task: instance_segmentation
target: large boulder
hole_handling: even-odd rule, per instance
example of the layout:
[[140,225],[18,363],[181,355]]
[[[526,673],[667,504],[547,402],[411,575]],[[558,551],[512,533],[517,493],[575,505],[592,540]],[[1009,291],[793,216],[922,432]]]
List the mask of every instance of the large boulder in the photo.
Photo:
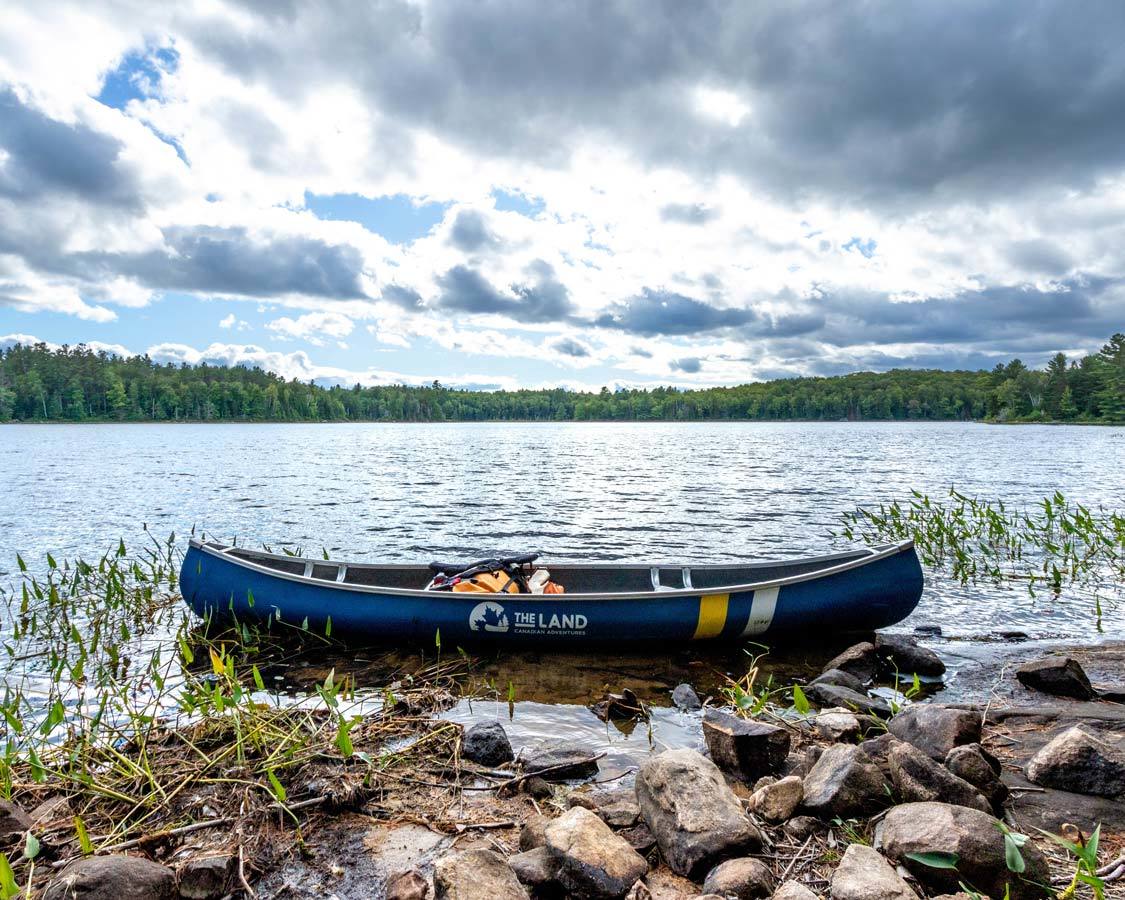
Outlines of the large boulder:
[[24,809],[8,800],[0,799],[0,837],[23,832],[30,830],[33,826],[33,819]]
[[653,835],[669,867],[678,874],[690,876],[702,874],[720,859],[758,848],[762,837],[746,816],[738,799],[715,764],[696,751],[681,747],[652,756],[641,765],[636,777],[636,794],[642,817]]
[[772,891],[773,881],[770,869],[763,863],[753,858],[743,857],[726,861],[711,869],[704,882],[703,889],[704,894],[713,894],[738,900],[751,900],[769,897]]
[[703,734],[712,759],[722,769],[752,783],[763,775],[780,771],[789,752],[791,739],[787,729],[734,716],[718,710],[708,709],[703,719]]
[[899,740],[891,749],[888,755],[890,774],[898,796],[903,802],[924,801],[940,801],[973,808],[989,814],[992,810],[991,804],[973,785],[955,775],[913,745]]
[[434,884],[436,900],[529,900],[528,893],[504,858],[491,850],[475,849],[443,857],[434,865]]
[[[1046,857],[1029,841],[1021,849],[1026,869],[1020,876],[1010,871],[1005,862],[1005,840],[998,821],[989,814],[965,807],[935,802],[905,803],[891,809],[884,818],[881,834],[882,849],[894,862],[905,866],[930,892],[956,891],[961,882],[969,883],[988,897],[1004,897],[1007,889],[1011,900],[1036,900],[1050,895],[1050,874]],[[912,854],[955,854],[956,869],[939,868],[919,862]]]
[[976,787],[989,801],[995,810],[999,811],[1008,794],[1008,789],[1000,779],[1002,769],[999,760],[979,744],[968,744],[953,748],[945,758],[945,767],[952,773]]
[[1079,726],[1075,726],[1058,735],[1040,749],[1028,763],[1026,773],[1029,780],[1041,786],[1080,793],[1114,798],[1125,793],[1125,754]]
[[826,749],[805,778],[803,783],[804,795],[803,804],[806,810],[822,818],[849,817],[874,811],[887,800],[887,785],[880,770],[858,745],[837,744]]
[[937,677],[944,674],[946,667],[938,655],[933,651],[919,645],[916,639],[906,635],[880,634],[875,639],[876,654],[886,668],[896,671],[901,675],[916,675],[928,677]]
[[583,746],[569,744],[537,746],[521,753],[521,764],[525,773],[536,773],[546,781],[557,782],[589,778],[598,772],[598,763],[594,755]]
[[477,723],[466,730],[462,738],[462,754],[464,758],[485,766],[498,766],[515,759],[510,741],[504,727],[498,722]]
[[832,877],[831,886],[831,900],[918,900],[918,896],[883,856],[871,847],[860,844],[850,844]]
[[953,747],[973,743],[979,743],[981,738],[982,718],[978,712],[925,703],[910,706],[891,719],[888,725],[889,733],[925,751],[932,759],[942,761]]
[[892,710],[889,704],[881,698],[869,696],[840,685],[821,683],[814,683],[807,686],[805,692],[810,699],[824,707],[840,707],[883,718],[891,717]]
[[749,800],[750,810],[770,822],[777,823],[783,822],[792,817],[800,806],[804,796],[803,781],[799,776],[789,776],[766,784],[754,791]]
[[1073,658],[1063,655],[1053,655],[1021,665],[1016,671],[1016,678],[1026,687],[1048,694],[1083,700],[1093,699],[1097,693],[1092,686],[1081,665]]
[[623,897],[635,882],[646,874],[648,863],[622,838],[614,833],[597,815],[582,807],[575,807],[548,824],[546,828],[546,845],[557,880],[572,897],[597,900]]
[[878,664],[875,645],[870,642],[861,642],[846,649],[827,663],[824,667],[824,671],[835,669],[849,673],[865,684],[869,683],[874,679]]
[[44,900],[166,900],[174,897],[176,892],[176,875],[171,869],[141,857],[123,856],[105,856],[80,859],[67,865],[50,884],[44,894]]

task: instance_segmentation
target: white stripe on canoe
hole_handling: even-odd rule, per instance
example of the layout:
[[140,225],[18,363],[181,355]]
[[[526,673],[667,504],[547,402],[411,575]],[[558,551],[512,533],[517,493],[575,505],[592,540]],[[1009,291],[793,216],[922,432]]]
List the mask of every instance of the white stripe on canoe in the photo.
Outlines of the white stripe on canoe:
[[774,616],[780,587],[774,586],[757,590],[753,594],[751,609],[746,625],[742,632],[742,636],[758,635],[767,631],[771,624]]

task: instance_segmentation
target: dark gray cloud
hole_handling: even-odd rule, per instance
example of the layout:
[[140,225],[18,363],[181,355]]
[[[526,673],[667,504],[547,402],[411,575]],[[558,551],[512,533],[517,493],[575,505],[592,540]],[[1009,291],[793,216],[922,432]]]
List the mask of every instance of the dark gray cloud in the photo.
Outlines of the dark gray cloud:
[[564,355],[579,358],[589,357],[592,353],[586,345],[575,339],[568,337],[563,337],[556,340],[550,344],[551,348]]
[[662,221],[693,225],[704,225],[719,217],[718,211],[700,203],[685,204],[671,203],[663,206],[660,212]]
[[497,290],[479,271],[463,265],[455,266],[436,279],[440,292],[436,304],[441,309],[476,314],[500,314],[524,323],[540,323],[564,321],[573,314],[574,308],[567,289],[555,276],[550,266],[540,260],[531,267],[535,279],[532,283],[511,285],[511,294]]
[[702,360],[696,357],[686,357],[670,361],[670,370],[689,374],[694,374],[700,372],[702,368]]
[[1075,260],[1062,248],[1053,242],[1043,239],[1014,241],[1009,243],[1006,249],[1006,256],[1012,263],[1023,270],[1053,276],[1061,276],[1069,272],[1075,264]]
[[653,358],[653,353],[645,348],[637,346],[633,346],[629,351],[631,355],[637,356],[643,358]]
[[451,244],[466,253],[475,253],[485,249],[493,248],[499,246],[499,239],[489,230],[485,217],[477,210],[460,210],[456,217],[450,231],[449,240]]
[[422,305],[422,298],[418,292],[410,288],[395,284],[391,284],[383,287],[380,298],[408,310],[418,310]]
[[688,335],[747,325],[758,317],[753,310],[744,308],[719,308],[698,300],[673,292],[644,288],[639,295],[611,306],[596,317],[593,324],[599,327],[617,329],[641,335]]

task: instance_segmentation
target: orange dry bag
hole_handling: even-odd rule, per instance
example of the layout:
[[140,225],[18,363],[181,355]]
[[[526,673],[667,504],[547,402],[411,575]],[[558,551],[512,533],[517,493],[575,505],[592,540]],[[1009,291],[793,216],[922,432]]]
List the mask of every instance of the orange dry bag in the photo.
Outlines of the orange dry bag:
[[519,593],[519,588],[515,581],[506,573],[502,571],[493,571],[476,574],[453,585],[452,590],[456,592],[507,593]]

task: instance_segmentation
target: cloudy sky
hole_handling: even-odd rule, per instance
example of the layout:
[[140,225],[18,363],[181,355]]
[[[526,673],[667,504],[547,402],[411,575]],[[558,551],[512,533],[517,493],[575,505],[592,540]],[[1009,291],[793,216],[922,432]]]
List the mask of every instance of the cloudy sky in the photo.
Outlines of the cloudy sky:
[[896,367],[987,367],[1016,355],[1036,365],[1055,351],[1090,352],[1125,323],[1125,5],[1118,2],[803,2],[589,3],[219,0],[177,3],[15,1],[6,4],[0,34],[0,344],[33,338],[150,353],[155,359],[260,364],[290,377],[499,386],[738,383],[762,378]]

